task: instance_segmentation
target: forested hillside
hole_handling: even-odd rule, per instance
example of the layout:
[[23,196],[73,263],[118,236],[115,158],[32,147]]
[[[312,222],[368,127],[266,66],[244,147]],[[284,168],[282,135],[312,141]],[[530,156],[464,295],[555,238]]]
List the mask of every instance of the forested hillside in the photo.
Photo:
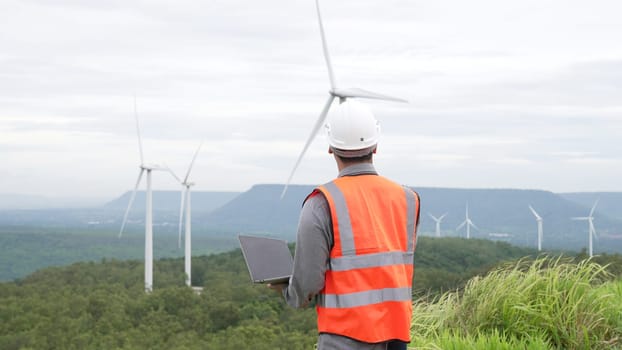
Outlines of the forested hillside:
[[[154,293],[145,294],[143,288],[143,264],[138,261],[105,260],[44,269],[20,280],[0,284],[0,349],[285,349],[312,349],[316,339],[314,309],[296,310],[286,307],[280,297],[264,286],[251,284],[240,250],[193,258],[193,285],[205,287],[200,295],[183,285],[183,259],[163,259],[155,262]],[[415,277],[416,295],[427,295],[459,287],[475,274],[482,274],[497,263],[533,254],[531,250],[488,241],[421,237],[418,242]]]
[[[312,349],[316,340],[315,313],[313,309],[296,310],[287,307],[278,295],[264,286],[251,284],[240,250],[193,258],[193,286],[203,286],[203,292],[199,294],[184,286],[183,259],[162,259],[155,262],[154,291],[147,295],[143,288],[143,266],[141,261],[103,260],[99,262],[83,262],[63,267],[45,268],[17,281],[0,283],[0,349],[237,349]],[[477,240],[420,237],[416,253],[415,286],[413,300],[427,302],[433,300],[444,292],[455,293],[475,276],[482,276],[499,264],[514,261],[520,258],[535,259],[535,250],[513,247],[506,243]],[[622,275],[622,256],[597,256],[594,261],[606,265],[609,272],[617,276]],[[419,310],[435,313],[427,316],[427,322],[441,316],[433,303],[423,308],[420,303]],[[429,334],[424,338],[418,337],[416,341],[437,341]],[[418,327],[433,327],[436,323],[425,325],[421,323]],[[479,299],[484,302],[489,298],[483,294]],[[461,342],[468,342],[474,340],[459,338]]]
[[143,286],[143,265],[135,261],[104,261],[100,263],[79,263],[66,267],[41,270],[18,282],[0,284],[0,349],[247,349],[251,343],[255,349],[308,349],[315,336],[312,310],[298,311],[286,308],[276,294],[264,286],[250,285],[240,254],[236,252],[193,259],[195,282],[205,286],[204,293],[197,294],[183,285],[183,262],[179,260],[160,260],[155,263],[154,292],[146,295]]
[[[57,228],[20,227],[4,228],[0,227],[0,281],[5,281],[23,277],[39,269],[50,266],[59,266],[81,261],[101,261],[101,259],[115,259],[119,260],[136,259],[142,259],[144,255],[144,231],[134,228],[126,230],[122,237],[118,238],[118,231],[112,232],[108,230],[92,229],[86,232],[82,229]],[[235,234],[220,234],[202,235],[197,232],[193,236],[193,255],[202,255],[230,250],[237,246]],[[184,256],[183,246],[178,249],[178,239],[177,228],[173,226],[157,227],[154,231],[154,256],[156,259]]]

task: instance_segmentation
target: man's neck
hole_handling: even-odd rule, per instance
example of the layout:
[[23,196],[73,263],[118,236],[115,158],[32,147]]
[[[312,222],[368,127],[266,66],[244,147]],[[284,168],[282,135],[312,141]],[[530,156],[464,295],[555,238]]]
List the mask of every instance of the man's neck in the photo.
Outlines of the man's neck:
[[373,160],[371,158],[369,161],[353,162],[347,162],[341,161],[343,160],[336,156],[335,155],[335,159],[338,167],[338,171],[340,172],[347,167],[359,164],[373,164]]
[[348,176],[369,175],[378,175],[373,165],[373,163],[369,162],[358,162],[353,165],[349,165],[339,171],[338,177]]

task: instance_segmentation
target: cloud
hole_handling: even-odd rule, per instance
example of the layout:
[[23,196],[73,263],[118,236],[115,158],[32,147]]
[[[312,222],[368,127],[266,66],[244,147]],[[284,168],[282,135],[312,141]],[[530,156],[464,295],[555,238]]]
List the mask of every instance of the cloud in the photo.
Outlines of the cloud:
[[[0,162],[5,168],[0,193],[20,188],[35,194],[90,194],[112,197],[134,185],[138,154],[132,97],[136,93],[145,155],[184,170],[200,139],[207,142],[196,166],[197,189],[245,190],[255,183],[284,183],[326,99],[329,84],[313,1],[137,1],[8,1],[0,14],[0,72]],[[382,124],[383,136],[377,161],[383,172],[406,183],[464,187],[524,187],[578,191],[590,187],[567,175],[586,176],[604,189],[620,189],[614,167],[620,158],[622,52],[619,43],[621,5],[615,1],[527,1],[511,3],[488,0],[419,2],[401,0],[320,2],[320,3],[336,77],[342,87],[354,86],[410,99],[409,105],[369,101]],[[293,182],[318,183],[329,180],[336,173],[323,136],[316,137]],[[587,175],[581,168],[588,158],[595,169]],[[46,176],[34,170],[45,164]],[[163,178],[161,187],[175,186]],[[577,151],[586,152],[583,157],[571,155]],[[526,172],[533,165],[543,170]]]

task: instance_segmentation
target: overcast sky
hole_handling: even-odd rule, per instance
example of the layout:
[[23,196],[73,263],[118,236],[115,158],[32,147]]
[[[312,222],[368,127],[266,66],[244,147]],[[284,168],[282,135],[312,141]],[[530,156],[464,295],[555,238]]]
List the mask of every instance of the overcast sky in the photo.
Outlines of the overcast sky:
[[[209,0],[156,1],[0,0],[0,193],[113,198],[134,187],[140,161],[132,99],[136,93],[146,162],[165,163],[182,177],[200,141],[206,141],[191,175],[197,190],[243,191],[258,183],[284,183],[326,99],[329,86],[313,0]],[[585,191],[622,191],[622,26],[620,1],[531,0],[513,1],[324,0],[321,4],[326,34],[338,83],[342,87],[358,87],[408,99],[411,103],[369,102],[383,129],[375,162],[380,173],[410,186],[543,189],[558,192]],[[337,173],[323,132],[313,142],[292,183],[317,184],[331,180]],[[155,189],[179,189],[173,178],[163,173],[154,173]]]

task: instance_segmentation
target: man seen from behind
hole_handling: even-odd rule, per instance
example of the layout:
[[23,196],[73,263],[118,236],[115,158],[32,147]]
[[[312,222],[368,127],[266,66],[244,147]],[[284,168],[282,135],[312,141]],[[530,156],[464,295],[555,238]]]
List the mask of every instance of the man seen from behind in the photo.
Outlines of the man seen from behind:
[[281,292],[291,307],[304,307],[314,300],[317,310],[318,350],[344,349],[353,350],[405,349],[410,339],[410,326],[412,311],[412,285],[414,269],[413,261],[419,215],[419,196],[410,189],[379,175],[373,165],[379,134],[379,124],[369,108],[357,102],[346,100],[330,113],[326,127],[330,144],[329,153],[333,154],[339,173],[336,179],[315,189],[304,201],[298,225],[293,274],[288,285],[273,285],[269,287]]

